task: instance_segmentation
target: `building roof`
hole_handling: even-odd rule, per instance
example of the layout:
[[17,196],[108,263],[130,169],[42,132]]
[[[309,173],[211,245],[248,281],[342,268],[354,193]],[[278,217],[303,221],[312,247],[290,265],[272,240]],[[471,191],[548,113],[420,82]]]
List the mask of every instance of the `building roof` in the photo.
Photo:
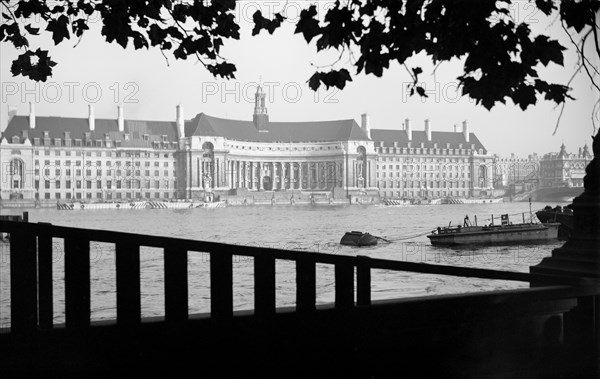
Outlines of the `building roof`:
[[201,113],[185,123],[185,136],[221,136],[229,139],[236,140],[262,142],[315,142],[361,140],[368,140],[365,133],[353,119],[328,121],[298,122],[268,122],[268,132],[259,132],[252,121],[222,119]]
[[373,141],[381,141],[383,147],[393,147],[396,141],[399,147],[407,146],[408,142],[412,143],[412,147],[420,147],[422,142],[426,148],[432,148],[436,142],[438,148],[446,148],[446,144],[449,143],[451,148],[459,148],[459,145],[462,144],[462,148],[469,149],[473,143],[476,150],[482,149],[486,150],[474,133],[469,133],[469,142],[467,142],[462,132],[447,132],[431,131],[431,141],[427,140],[425,131],[421,130],[412,130],[412,139],[409,141],[406,130],[378,129],[371,129],[371,137]]
[[[117,119],[95,119],[95,126],[94,131],[90,132],[87,118],[44,117],[36,116],[35,129],[30,128],[28,116],[13,116],[2,135],[10,142],[15,135],[24,140],[24,131],[26,131],[26,137],[30,139],[36,138],[45,139],[44,132],[48,132],[48,137],[52,139],[59,138],[64,139],[67,131],[72,139],[85,139],[85,134],[89,132],[91,140],[105,140],[107,135],[112,140],[121,140],[124,147],[150,147],[153,141],[162,141],[165,134],[168,142],[178,141],[176,122],[154,121],[124,120],[124,132],[119,132]],[[143,135],[148,135],[148,140],[143,139]],[[125,134],[129,134],[128,140],[125,139]]]

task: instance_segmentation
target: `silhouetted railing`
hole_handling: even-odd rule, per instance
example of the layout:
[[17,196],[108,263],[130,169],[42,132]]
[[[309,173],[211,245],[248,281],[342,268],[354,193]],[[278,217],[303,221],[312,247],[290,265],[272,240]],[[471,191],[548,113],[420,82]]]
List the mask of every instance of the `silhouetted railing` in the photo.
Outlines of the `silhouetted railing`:
[[[10,233],[11,311],[11,330],[15,332],[53,328],[52,238],[64,238],[65,308],[66,328],[90,327],[91,308],[90,295],[90,242],[114,243],[116,255],[116,322],[121,325],[135,325],[141,322],[140,247],[162,248],[164,252],[164,278],[165,322],[176,322],[188,319],[188,253],[202,252],[210,254],[210,290],[211,318],[221,319],[233,317],[233,255],[254,258],[254,313],[256,317],[273,315],[276,311],[275,262],[279,260],[295,262],[296,278],[296,311],[307,313],[316,311],[316,264],[334,265],[335,291],[335,309],[346,309],[369,306],[371,302],[371,270],[378,269],[479,278],[529,282],[534,279],[539,282],[550,278],[524,273],[437,265],[318,253],[310,253],[257,247],[233,245],[176,238],[57,226],[41,223],[36,224],[2,221],[0,232]],[[356,304],[354,298],[356,284]],[[551,278],[556,285],[556,278]]]
[[[597,282],[513,272],[429,264],[233,245],[174,238],[9,221],[0,221],[0,232],[10,233],[11,327],[0,331],[0,372],[5,376],[116,376],[129,371],[139,376],[172,376],[174,368],[183,374],[212,367],[225,376],[263,376],[264,372],[286,374],[298,370],[310,378],[318,370],[323,376],[342,377],[355,376],[374,377],[383,372],[422,372],[425,377],[560,377],[576,371],[587,378],[599,372],[600,362],[598,358],[600,291]],[[532,288],[372,301],[371,275],[374,269],[536,283]],[[116,321],[91,323],[90,246],[92,242],[114,243],[116,259]],[[142,321],[141,302],[141,252],[142,247],[163,248],[164,270],[164,321],[155,318]],[[206,254],[210,256],[210,315],[189,317],[188,254]],[[233,255],[253,258],[254,311],[234,313]],[[53,238],[62,238],[64,243],[65,324],[53,325]],[[295,308],[276,309],[276,265],[278,261],[295,262],[296,284]],[[317,307],[317,264],[334,266],[335,297],[332,305]],[[222,364],[225,356],[236,360],[226,367]]]

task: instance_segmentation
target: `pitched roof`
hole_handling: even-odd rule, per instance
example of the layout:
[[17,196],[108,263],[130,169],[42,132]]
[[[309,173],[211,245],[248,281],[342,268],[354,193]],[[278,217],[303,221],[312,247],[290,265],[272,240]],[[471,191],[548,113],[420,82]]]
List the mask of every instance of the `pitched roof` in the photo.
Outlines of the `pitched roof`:
[[[446,144],[450,142],[450,148],[459,148],[460,143],[466,149],[471,148],[471,144],[474,144],[476,150],[482,149],[486,150],[474,133],[469,133],[469,142],[467,142],[462,132],[441,132],[431,131],[431,141],[427,140],[425,131],[421,130],[413,130],[411,142],[413,147],[420,147],[422,142],[426,148],[434,147],[434,143],[438,143],[438,148],[446,148]],[[400,147],[407,146],[409,141],[406,130],[374,129],[370,133],[372,140],[382,142],[382,147],[393,147],[396,141]]]
[[186,121],[185,130],[186,136],[220,136],[234,140],[262,142],[315,142],[361,140],[369,140],[364,132],[353,119],[328,121],[298,122],[268,122],[268,132],[259,132],[252,121],[222,119],[201,113],[189,121]]
[[[27,131],[27,137],[31,139],[36,138],[44,139],[44,132],[48,132],[48,137],[52,139],[57,138],[65,138],[65,132],[69,132],[71,139],[85,139],[85,133],[91,132],[90,140],[104,140],[107,134],[111,140],[121,140],[123,146],[136,147],[149,147],[153,141],[162,141],[162,136],[166,135],[168,141],[177,141],[177,130],[175,122],[155,121],[124,120],[124,132],[119,132],[117,120],[113,119],[95,119],[95,127],[93,132],[89,131],[88,118],[41,117],[36,117],[36,125],[34,129],[30,128],[28,116],[13,116],[2,135],[9,141],[15,136],[23,139],[23,131]],[[130,135],[129,141],[125,141],[125,133]],[[142,136],[146,134],[149,136],[147,142]]]

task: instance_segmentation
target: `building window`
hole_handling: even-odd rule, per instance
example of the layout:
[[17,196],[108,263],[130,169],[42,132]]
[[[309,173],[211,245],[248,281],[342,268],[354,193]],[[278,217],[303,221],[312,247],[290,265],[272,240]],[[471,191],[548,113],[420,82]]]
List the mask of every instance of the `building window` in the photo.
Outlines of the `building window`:
[[60,180],[56,180],[55,183],[55,187],[56,189],[60,189]]

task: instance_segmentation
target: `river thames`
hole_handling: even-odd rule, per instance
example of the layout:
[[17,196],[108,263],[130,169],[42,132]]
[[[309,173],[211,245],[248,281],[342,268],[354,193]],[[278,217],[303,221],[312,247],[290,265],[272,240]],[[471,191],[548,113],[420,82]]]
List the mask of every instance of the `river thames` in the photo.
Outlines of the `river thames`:
[[[400,207],[378,206],[255,206],[181,210],[161,209],[65,211],[52,209],[28,209],[30,222],[48,222],[58,225],[139,233],[247,245],[348,255],[362,255],[385,259],[525,272],[551,254],[551,250],[562,245],[560,241],[536,244],[454,249],[431,246],[426,234],[438,226],[461,225],[466,214],[473,222],[476,215],[479,224],[489,223],[492,214],[497,224],[501,214],[509,214],[513,223],[521,223],[524,217],[529,222],[529,203],[501,203],[497,204],[426,205]],[[528,283],[372,270],[372,296],[374,300],[528,287]],[[92,242],[90,247],[92,320],[111,319],[116,316],[116,301],[115,258],[113,245]],[[159,316],[164,314],[164,294],[162,249],[141,248],[142,316]],[[201,252],[189,252],[189,312],[210,312],[209,256]],[[253,262],[251,258],[236,256],[233,264],[234,310],[252,309],[254,303]],[[278,307],[295,305],[295,267],[293,263],[278,262],[276,268],[276,303]],[[53,245],[55,323],[64,322],[64,302],[63,241],[55,238]],[[10,311],[9,243],[1,243],[2,266],[0,276],[0,327],[8,326]],[[396,242],[361,248],[339,245],[343,233],[352,230],[364,231]],[[317,264],[317,302],[321,304],[334,301],[333,267]],[[27,209],[1,209],[2,214],[18,214]],[[548,204],[532,203],[533,213]]]

